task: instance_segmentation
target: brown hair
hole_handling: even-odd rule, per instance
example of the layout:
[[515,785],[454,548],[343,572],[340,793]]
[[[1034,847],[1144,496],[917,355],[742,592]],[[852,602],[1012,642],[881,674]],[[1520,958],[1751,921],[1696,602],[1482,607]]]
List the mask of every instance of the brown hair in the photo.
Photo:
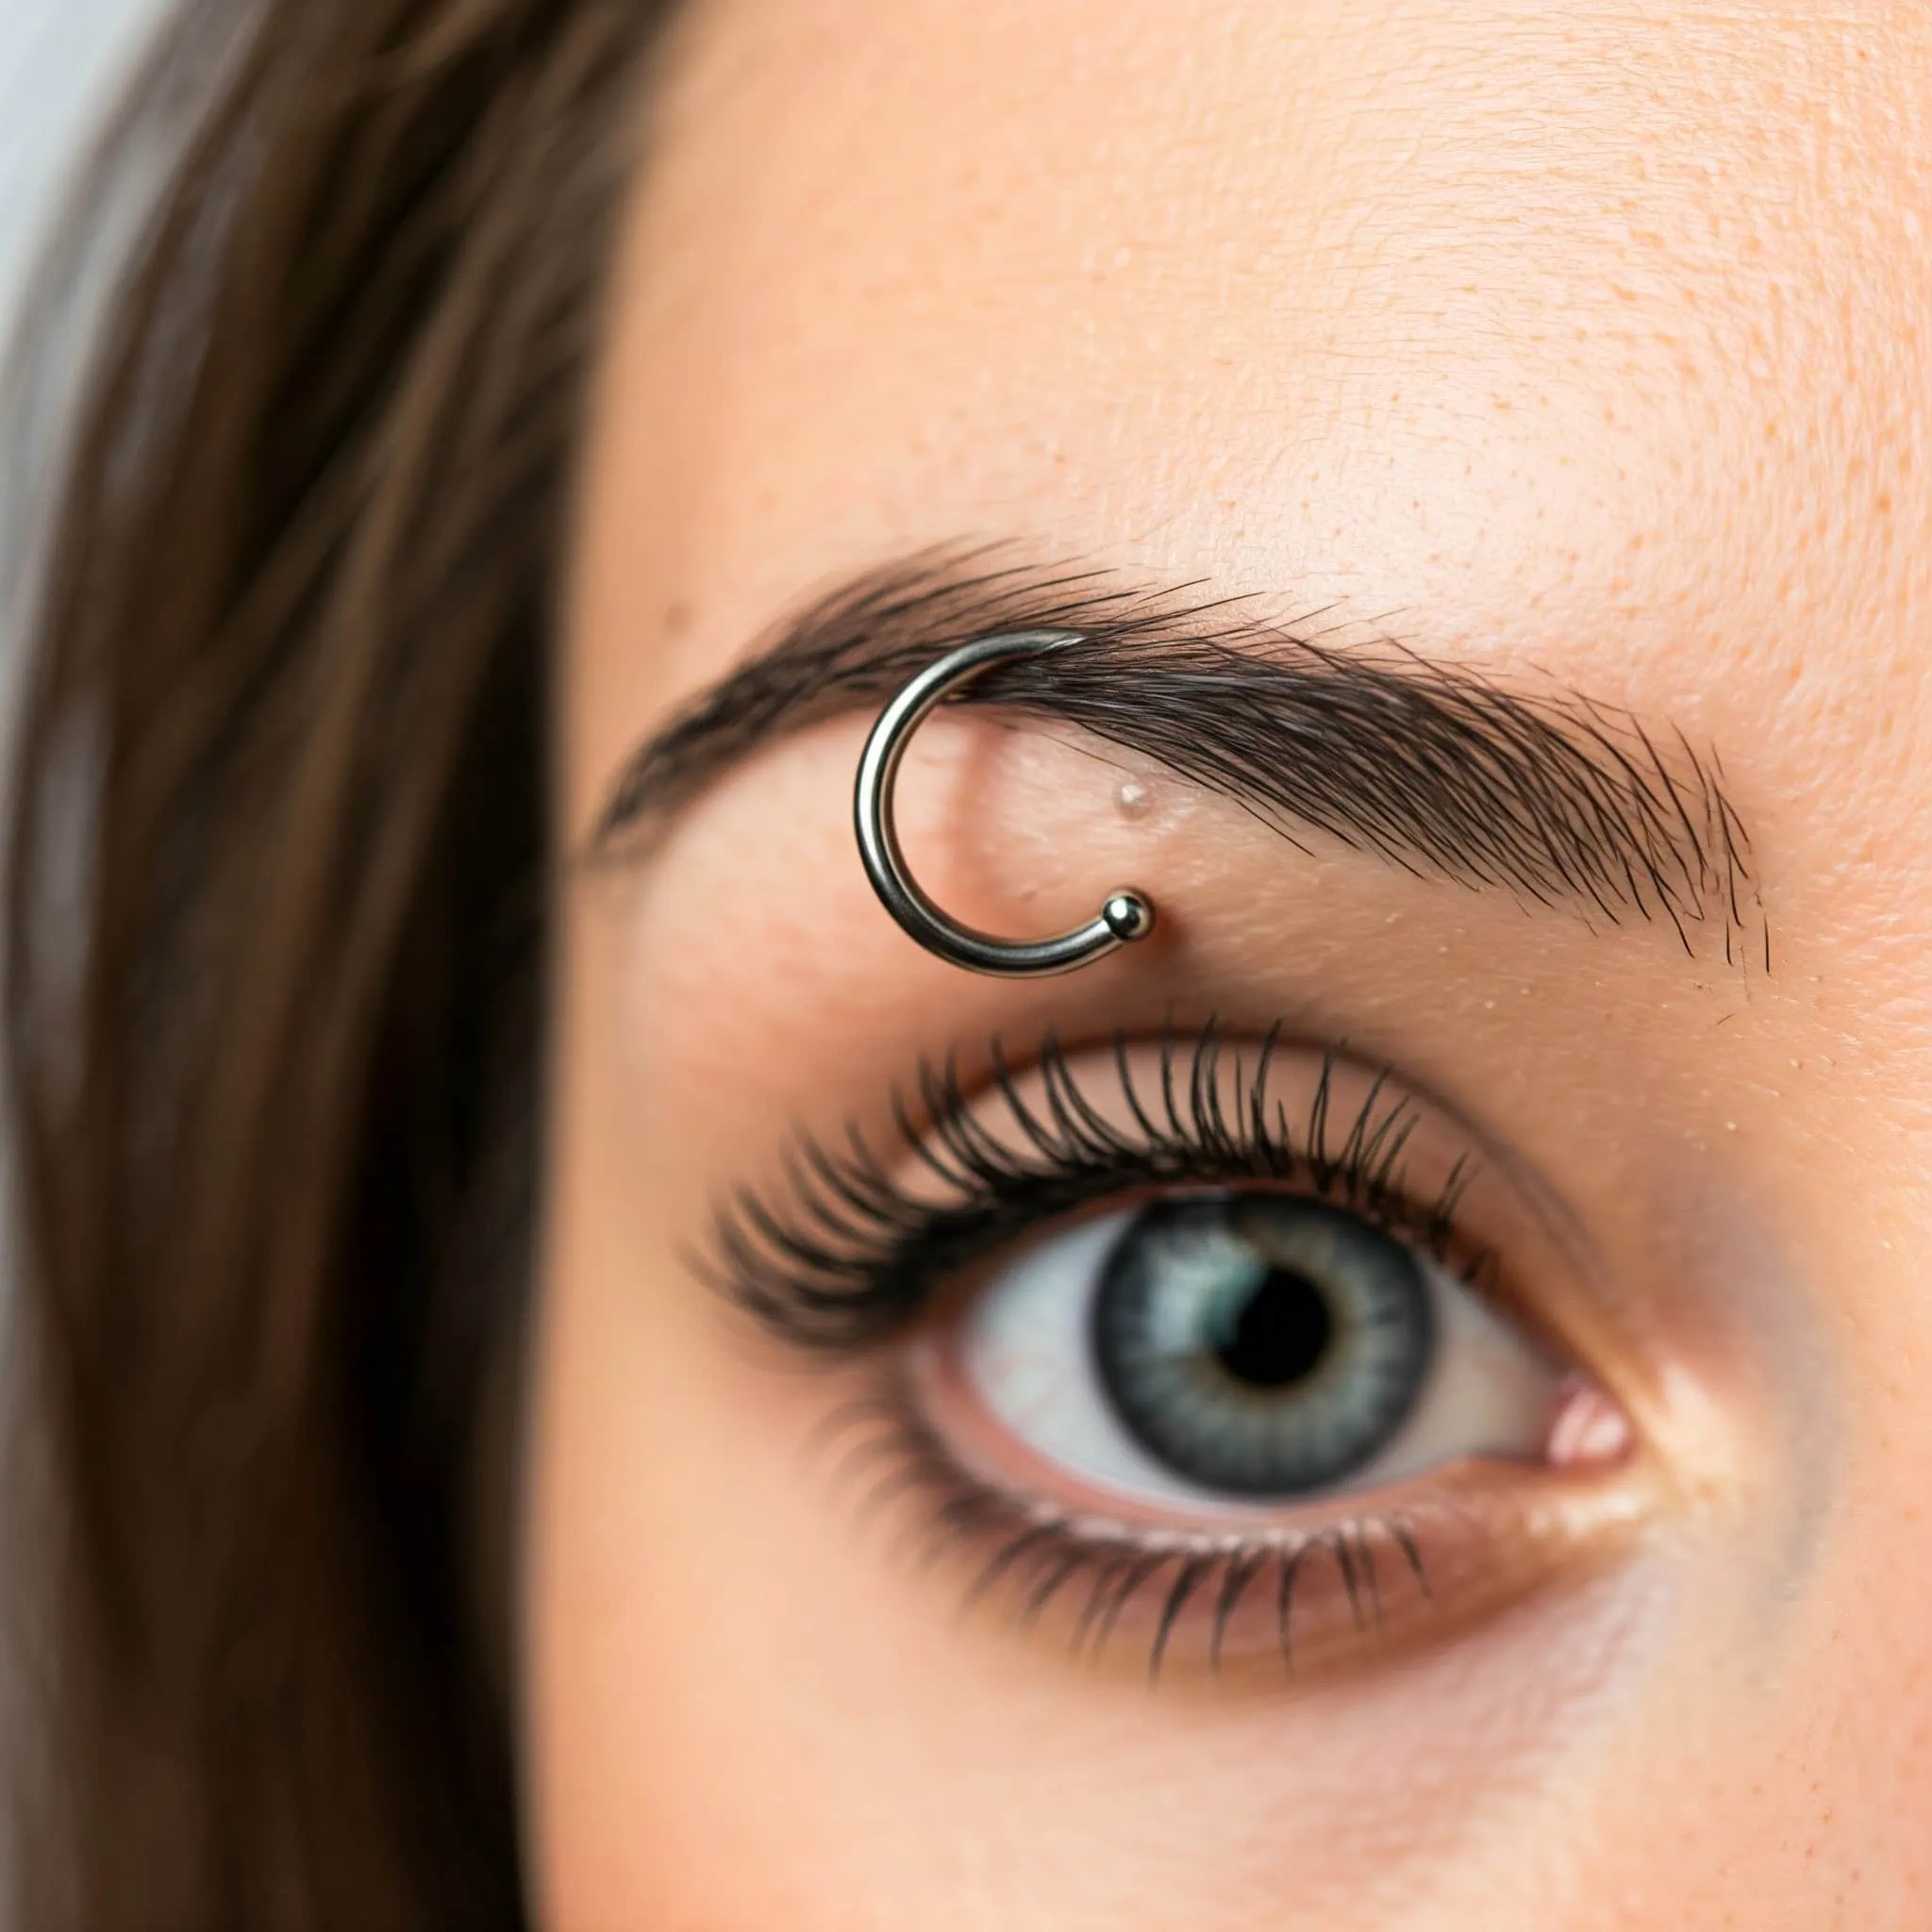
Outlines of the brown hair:
[[520,1924],[508,1618],[520,1323],[533,1206],[547,880],[544,754],[550,641],[576,441],[643,62],[669,5],[622,0],[201,0],[178,12],[119,120],[76,222],[98,234],[128,176],[183,129],[106,311],[38,581],[10,831],[5,1008],[17,1189],[8,1579],[34,1585],[17,1674],[37,1725],[8,1740],[29,1797],[13,1857],[23,1927],[446,1927]]

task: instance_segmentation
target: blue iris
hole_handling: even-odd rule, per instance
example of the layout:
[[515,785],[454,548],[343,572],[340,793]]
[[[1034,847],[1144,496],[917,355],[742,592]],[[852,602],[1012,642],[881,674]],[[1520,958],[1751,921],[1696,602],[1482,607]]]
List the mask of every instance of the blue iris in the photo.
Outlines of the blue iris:
[[1091,1335],[1101,1385],[1123,1425],[1160,1462],[1191,1482],[1245,1497],[1291,1498],[1332,1485],[1374,1459],[1413,1412],[1433,1363],[1437,1341],[1434,1307],[1424,1265],[1412,1248],[1341,1207],[1285,1195],[1252,1193],[1185,1197],[1152,1204],[1129,1223],[1104,1263]]

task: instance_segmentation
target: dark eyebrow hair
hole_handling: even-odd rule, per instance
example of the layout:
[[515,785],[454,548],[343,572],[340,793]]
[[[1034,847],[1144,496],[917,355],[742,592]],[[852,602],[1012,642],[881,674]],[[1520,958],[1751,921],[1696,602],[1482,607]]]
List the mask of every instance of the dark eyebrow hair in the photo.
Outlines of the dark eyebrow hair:
[[1678,730],[1656,736],[1632,715],[1559,688],[1529,697],[1465,667],[1425,658],[1384,639],[1343,644],[1335,633],[1268,621],[1254,598],[1214,598],[1197,584],[1163,590],[1129,583],[1111,571],[1001,562],[998,551],[935,549],[873,571],[789,619],[746,660],[686,707],[626,760],[593,832],[592,857],[611,858],[725,769],[774,738],[848,710],[884,703],[916,672],[967,639],[1009,630],[1054,627],[1080,633],[1077,644],[988,674],[955,700],[1071,724],[1240,804],[1299,847],[1311,828],[1416,874],[1511,891],[1539,905],[1569,904],[1613,924],[1633,916],[1668,924],[1690,953],[1693,929],[1717,924],[1727,960],[1741,958],[1746,905],[1757,906],[1746,837],[1711,753],[1700,756]]

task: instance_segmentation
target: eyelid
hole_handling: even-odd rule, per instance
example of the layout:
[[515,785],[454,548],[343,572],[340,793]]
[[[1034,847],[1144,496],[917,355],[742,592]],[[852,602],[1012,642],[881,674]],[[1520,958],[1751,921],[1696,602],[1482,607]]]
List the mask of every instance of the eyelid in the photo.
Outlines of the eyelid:
[[1422,1644],[1438,1644],[1546,1586],[1579,1585],[1628,1551],[1657,1500],[1641,1466],[1624,1458],[1588,1472],[1464,1462],[1391,1493],[1357,1492],[1305,1507],[1266,1526],[1140,1523],[1119,1511],[1022,1493],[971,1464],[936,1430],[908,1376],[892,1373],[874,1394],[836,1411],[821,1441],[864,1523],[899,1516],[891,1544],[921,1572],[950,1559],[961,1583],[961,1609],[988,1609],[1017,1633],[1048,1636],[1073,1660],[1091,1666],[1141,1657],[1149,1681],[1201,1668],[1214,1680],[1262,1687],[1363,1666]]
[[[700,1269],[781,1340],[802,1349],[850,1351],[885,1339],[924,1309],[939,1284],[1048,1218],[1141,1188],[1191,1180],[1307,1181],[1313,1193],[1355,1207],[1432,1252],[1446,1253],[1474,1169],[1463,1159],[1446,1165],[1428,1202],[1405,1190],[1403,1171],[1420,1101],[1391,1075],[1350,1059],[1339,1047],[1304,1049],[1275,1026],[1257,1040],[1230,1039],[1212,1020],[1191,1035],[1169,1027],[1151,1042],[1117,1031],[1106,1046],[1074,1053],[1050,1033],[1017,1072],[997,1040],[988,1047],[986,1081],[969,1088],[956,1055],[919,1067],[915,1100],[897,1091],[890,1108],[898,1147],[888,1160],[852,1125],[839,1147],[801,1131],[783,1154],[786,1188],[776,1197],[740,1188],[715,1220],[712,1254]],[[1271,1081],[1291,1062],[1316,1070],[1294,1111]]]
[[1191,1031],[1171,1024],[1151,1039],[1120,1032],[1074,1049],[1049,1033],[1030,1058],[1015,1059],[993,1041],[977,1080],[966,1076],[958,1052],[925,1063],[890,1104],[891,1138],[877,1142],[852,1127],[835,1143],[800,1131],[785,1153],[777,1189],[739,1189],[715,1218],[710,1249],[695,1258],[700,1272],[785,1347],[835,1358],[867,1351],[902,1333],[931,1307],[941,1288],[1051,1222],[1100,1203],[1184,1182],[1291,1184],[1357,1208],[1472,1280],[1556,1354],[1612,1362],[1618,1378],[1642,1373],[1639,1352],[1582,1233],[1537,1174],[1449,1106],[1388,1068],[1353,1058],[1340,1045],[1299,1042],[1279,1026],[1243,1038],[1209,1022]]

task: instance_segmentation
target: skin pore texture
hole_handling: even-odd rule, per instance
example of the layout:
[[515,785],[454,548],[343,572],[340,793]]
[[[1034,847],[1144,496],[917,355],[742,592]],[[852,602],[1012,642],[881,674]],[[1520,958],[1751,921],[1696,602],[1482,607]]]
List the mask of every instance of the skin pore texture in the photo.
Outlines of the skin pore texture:
[[[1932,968],[1931,16],[1916,7],[1188,3],[1160,0],[699,0],[670,49],[620,275],[586,475],[557,749],[568,841],[525,1547],[526,1773],[536,1911],[555,1928],[867,1928],[1914,1926],[1932,1897],[1932,1414],[1919,1385],[1932,1348]],[[781,1181],[788,1137],[880,1124],[924,1058],[1035,1058],[1046,1028],[1080,1047],[1212,1018],[1234,1036],[1345,1046],[1468,1122],[1560,1217],[1576,1261],[1518,1287],[1630,1419],[1630,1450],[1578,1481],[1440,1626],[1407,1611],[1305,1672],[1203,1671],[1195,1634],[1153,1685],[1133,1610],[1097,1660],[968,1592],[985,1553],[906,1559],[917,1500],[863,1516],[814,1444],[891,1354],[815,1364],[764,1334],[701,1278],[719,1201]],[[873,898],[850,833],[862,705],[772,738],[682,805],[619,865],[582,858],[627,758],[803,607],[895,558],[957,548],[1202,603],[1225,597],[1335,651],[1405,651],[1533,698],[1578,692],[1713,766],[1750,841],[1736,930],[1534,904],[1267,824],[1129,748],[986,708],[931,720],[907,758],[899,818],[918,875],[958,918],[1015,936],[1073,924],[1126,880],[1159,901],[1158,938],[1062,981],[977,980],[920,953]]]

